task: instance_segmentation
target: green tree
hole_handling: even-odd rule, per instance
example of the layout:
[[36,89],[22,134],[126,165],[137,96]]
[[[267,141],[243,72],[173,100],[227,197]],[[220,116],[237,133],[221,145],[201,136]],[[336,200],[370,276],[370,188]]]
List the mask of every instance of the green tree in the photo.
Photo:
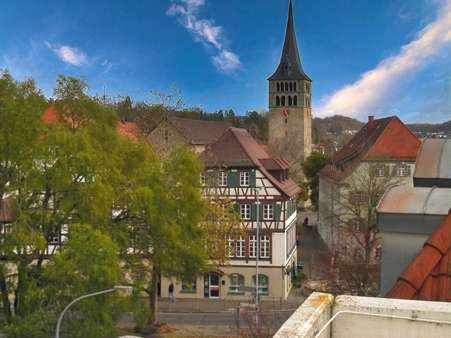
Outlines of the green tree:
[[319,152],[313,151],[309,157],[306,161],[302,163],[302,167],[305,175],[308,181],[310,192],[310,197],[312,204],[316,209],[318,208],[319,190],[319,179],[318,174],[321,169],[326,165],[332,161],[328,156],[323,154]]
[[[219,264],[225,262],[225,239],[227,234],[236,229],[239,223],[235,220],[233,210],[225,210],[226,215],[230,214],[226,222],[221,222],[218,216],[220,208],[204,198],[201,192],[199,178],[202,166],[198,158],[189,149],[181,148],[175,150],[158,165],[153,165],[151,160],[142,162],[142,167],[137,166],[129,184],[136,189],[131,188],[130,205],[123,203],[121,208],[123,216],[117,215],[121,222],[127,224],[129,244],[124,247],[124,259],[127,263],[127,272],[137,289],[147,293],[150,312],[148,326],[154,325],[157,308],[157,287],[161,276],[171,276],[182,279],[192,279],[196,274],[201,273],[213,264]],[[129,255],[130,247],[134,253]],[[154,156],[148,153],[149,158]]]
[[[0,168],[0,201],[13,192],[16,186],[22,182],[24,173],[33,165],[34,155],[34,146],[42,128],[41,115],[47,102],[41,91],[37,89],[33,80],[29,79],[22,82],[16,82],[8,72],[4,71],[0,75],[0,122]],[[10,320],[12,315],[10,310],[9,289],[8,280],[12,273],[3,259],[0,264],[0,287],[2,307],[6,320]],[[34,241],[34,232],[23,232],[20,236],[28,241]],[[0,241],[0,252],[7,252],[7,243]]]
[[[118,284],[121,279],[121,273],[119,265],[118,247],[107,234],[95,229],[88,225],[72,225],[70,232],[70,238],[58,253],[53,256],[43,269],[40,278],[30,281],[33,285],[25,290],[25,294],[22,298],[26,304],[22,308],[28,309],[14,318],[11,324],[6,327],[6,332],[10,338],[36,338],[53,336],[57,318],[66,305],[79,296],[98,291],[108,289]],[[77,338],[92,337],[113,337],[116,333],[116,320],[122,306],[117,296],[109,294],[86,299],[76,304],[66,313],[60,334],[65,337]]]
[[[86,95],[86,84],[76,79],[59,76],[55,92],[57,100],[55,106],[60,115],[60,122],[50,124],[45,126],[33,120],[26,126],[32,129],[34,121],[37,129],[31,136],[26,128],[12,128],[7,134],[10,141],[23,139],[28,142],[16,142],[14,151],[28,156],[14,160],[5,149],[1,162],[15,161],[13,166],[1,173],[0,180],[5,182],[13,202],[14,216],[10,232],[2,242],[2,257],[9,265],[2,265],[0,280],[3,306],[7,320],[11,322],[13,315],[21,317],[29,311],[26,299],[29,290],[35,288],[43,273],[43,263],[47,256],[54,253],[48,251],[51,240],[65,228],[69,231],[73,223],[83,223],[92,224],[101,229],[106,229],[111,221],[111,208],[114,198],[112,185],[118,180],[117,163],[120,140],[117,135],[114,111]],[[28,115],[35,116],[35,120],[41,121],[44,104],[22,106],[22,101],[17,103],[18,109],[14,106],[15,95],[6,99],[12,107],[4,113],[12,116],[17,115],[18,123]],[[9,312],[10,306],[8,297],[14,294],[13,313]],[[20,90],[22,84],[15,84],[10,80],[6,80],[14,86]],[[16,122],[12,119],[12,126]]]
[[133,108],[131,98],[127,95],[125,98],[117,103],[116,108],[118,112],[119,119],[123,121],[133,121],[135,117],[133,113]]

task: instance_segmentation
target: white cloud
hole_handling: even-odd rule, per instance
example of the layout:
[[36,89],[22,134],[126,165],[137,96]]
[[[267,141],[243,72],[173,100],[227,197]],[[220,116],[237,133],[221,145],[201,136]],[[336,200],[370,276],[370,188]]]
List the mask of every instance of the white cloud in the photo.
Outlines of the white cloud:
[[45,42],[46,46],[50,49],[56,54],[59,59],[66,63],[79,67],[88,63],[87,55],[83,52],[76,48],[64,45],[52,44],[48,42]]
[[205,4],[205,0],[173,0],[172,4],[166,12],[167,15],[177,17],[179,22],[190,32],[193,34],[195,40],[204,44],[216,48],[217,54],[212,57],[212,61],[218,70],[225,73],[232,73],[241,68],[242,65],[238,55],[224,47],[223,27],[215,25],[214,19],[205,19],[199,18],[198,14],[199,8]]
[[232,52],[225,50],[223,50],[217,55],[213,57],[213,62],[216,67],[221,71],[225,73],[228,73],[240,68],[241,64],[238,56]]
[[336,92],[330,96],[322,99],[316,113],[320,116],[339,114],[357,117],[362,117],[382,108],[386,100],[386,96],[396,91],[403,79],[419,70],[424,66],[434,57],[438,55],[443,48],[451,43],[451,0],[446,0],[442,2],[437,19],[429,24],[417,34],[414,40],[407,44],[401,47],[400,51],[395,55],[382,60],[375,68],[361,75],[360,79],[354,83],[346,86]]

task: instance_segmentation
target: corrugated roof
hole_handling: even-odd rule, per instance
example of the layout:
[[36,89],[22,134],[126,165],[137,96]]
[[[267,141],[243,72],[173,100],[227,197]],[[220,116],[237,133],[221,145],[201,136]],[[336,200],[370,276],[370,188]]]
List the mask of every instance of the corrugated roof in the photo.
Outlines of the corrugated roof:
[[326,166],[320,171],[319,175],[331,179],[335,181],[339,181],[347,177],[361,161],[386,161],[390,160],[401,161],[415,161],[421,142],[397,116],[378,119],[374,119],[370,116],[368,123],[340,150],[335,155],[332,164]]
[[451,213],[445,217],[443,222],[434,232],[425,243],[423,248],[402,273],[393,287],[386,296],[387,298],[409,299],[451,302]]
[[196,145],[206,145],[211,143],[217,140],[226,130],[232,126],[232,124],[228,122],[222,121],[213,121],[193,119],[185,118],[173,117],[169,117],[168,120],[171,123],[184,135],[191,144]]
[[201,158],[207,167],[239,167],[258,168],[271,182],[278,189],[284,194],[291,197],[300,192],[300,187],[291,179],[280,181],[270,174],[268,170],[264,165],[269,159],[273,163],[279,163],[287,166],[287,161],[278,159],[274,160],[270,157],[263,147],[244,129],[236,128],[231,127],[215,142],[207,146],[206,150],[201,154]]
[[444,140],[440,139],[425,139],[418,153],[414,175],[414,178],[428,178],[451,179],[451,139]]
[[385,192],[378,205],[377,210],[378,213],[412,214],[445,215],[447,215],[451,207],[451,189],[445,188],[436,188],[401,186],[395,186],[390,188]]

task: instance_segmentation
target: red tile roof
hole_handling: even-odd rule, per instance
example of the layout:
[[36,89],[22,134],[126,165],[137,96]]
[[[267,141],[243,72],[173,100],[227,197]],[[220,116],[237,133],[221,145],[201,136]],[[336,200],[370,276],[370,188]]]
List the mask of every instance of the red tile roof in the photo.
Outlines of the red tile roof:
[[[135,142],[137,141],[139,137],[140,131],[136,123],[130,122],[118,122],[116,129],[118,134],[126,137]],[[43,123],[50,124],[58,122],[60,116],[58,111],[52,103],[46,110],[42,116]]]
[[119,135],[120,135],[124,136],[128,138],[132,141],[137,142],[139,138],[140,132],[140,130],[136,123],[132,122],[119,122],[117,125],[116,129]]
[[43,114],[42,117],[42,121],[47,124],[55,123],[58,122],[59,116],[59,114],[57,110],[54,105],[50,105]]
[[288,161],[281,159],[272,159],[265,150],[245,129],[235,128],[231,127],[216,141],[209,145],[205,151],[201,154],[201,158],[207,167],[229,167],[256,168],[260,170],[271,182],[278,190],[289,197],[294,196],[300,192],[300,187],[291,179],[280,181],[270,174],[268,170],[273,170],[265,167],[269,162],[281,169],[286,167],[288,170]]
[[12,221],[11,207],[12,201],[10,198],[7,198],[0,200],[0,223],[8,223]]
[[394,160],[399,161],[415,161],[421,142],[398,117],[394,116],[385,118],[377,119],[370,117],[368,123],[341,149],[336,154],[333,160],[333,164],[325,166],[318,174],[336,181],[342,180],[362,161]]
[[398,279],[394,286],[385,297],[391,298],[408,299],[451,302],[451,209],[449,215],[445,218],[443,222],[431,235],[420,252],[407,267]]

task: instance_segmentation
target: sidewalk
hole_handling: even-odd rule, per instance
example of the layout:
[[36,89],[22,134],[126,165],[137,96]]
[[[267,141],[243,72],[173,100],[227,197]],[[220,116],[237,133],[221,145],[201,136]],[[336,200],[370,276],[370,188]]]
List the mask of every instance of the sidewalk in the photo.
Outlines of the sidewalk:
[[[166,299],[159,299],[158,308],[158,312],[163,313],[200,313],[223,312],[235,311],[237,307],[240,303],[252,303],[251,297],[247,300],[235,301],[234,300],[208,299],[176,299],[174,303],[170,302]],[[261,300],[261,306],[263,311],[280,310],[289,310],[296,309],[301,304],[304,299],[295,295],[290,295],[289,300],[286,301],[278,299],[268,300]]]
[[299,218],[301,222],[305,217],[309,217],[309,227],[304,227],[300,235],[300,245],[298,248],[298,261],[302,261],[304,264],[304,272],[310,280],[319,280],[328,279],[330,276],[330,266],[331,254],[327,246],[318,233],[316,228],[317,226],[317,213],[309,211],[310,212],[301,213]]

